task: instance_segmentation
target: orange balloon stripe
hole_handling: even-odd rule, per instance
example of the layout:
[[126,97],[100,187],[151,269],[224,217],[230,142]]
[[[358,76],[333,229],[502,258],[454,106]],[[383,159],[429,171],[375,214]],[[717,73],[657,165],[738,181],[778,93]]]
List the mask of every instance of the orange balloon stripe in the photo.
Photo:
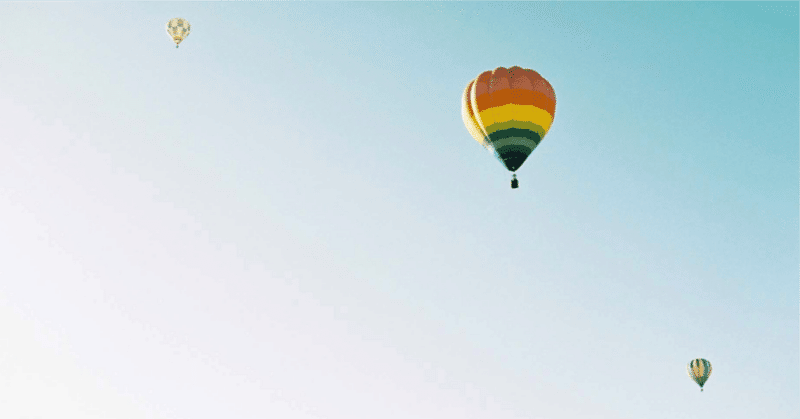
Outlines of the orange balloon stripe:
[[536,91],[517,89],[498,90],[491,94],[487,93],[476,97],[478,112],[494,107],[501,106],[508,104],[527,105],[533,105],[546,111],[552,116],[554,116],[556,102],[543,93]]

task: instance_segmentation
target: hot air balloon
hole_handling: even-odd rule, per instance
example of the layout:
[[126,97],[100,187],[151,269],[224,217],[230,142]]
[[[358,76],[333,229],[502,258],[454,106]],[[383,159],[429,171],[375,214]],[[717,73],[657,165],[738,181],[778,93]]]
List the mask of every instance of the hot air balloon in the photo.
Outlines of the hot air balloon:
[[708,379],[711,373],[712,369],[710,362],[705,359],[699,358],[690,361],[687,367],[687,371],[689,375],[701,388],[701,393],[703,390],[703,386]]
[[513,189],[518,187],[516,172],[542,140],[550,128],[554,118],[556,99],[554,91],[550,83],[534,70],[514,66],[507,69],[500,66],[494,70],[484,72],[468,84],[462,96],[462,118],[470,134],[480,143],[494,154],[513,174],[511,185]]
[[179,44],[190,34],[191,27],[188,21],[184,19],[180,18],[173,18],[167,22],[166,29],[167,33],[176,44],[176,48],[178,48]]

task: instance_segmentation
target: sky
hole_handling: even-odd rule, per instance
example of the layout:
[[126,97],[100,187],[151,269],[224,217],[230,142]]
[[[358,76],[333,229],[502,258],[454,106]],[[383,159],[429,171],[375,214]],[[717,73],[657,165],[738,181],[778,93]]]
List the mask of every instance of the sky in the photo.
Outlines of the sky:
[[[205,418],[357,419],[800,418],[799,194],[800,142],[798,2],[573,3],[293,2],[0,2],[0,331],[0,417],[18,419]],[[510,173],[468,134],[461,118],[460,97],[469,81],[485,70],[516,65],[536,70],[553,85],[558,102],[552,129],[518,172],[520,189],[509,188]],[[703,392],[687,375],[686,364],[695,357],[708,359],[714,368]],[[187,18],[193,31],[177,50],[164,31],[167,20]]]

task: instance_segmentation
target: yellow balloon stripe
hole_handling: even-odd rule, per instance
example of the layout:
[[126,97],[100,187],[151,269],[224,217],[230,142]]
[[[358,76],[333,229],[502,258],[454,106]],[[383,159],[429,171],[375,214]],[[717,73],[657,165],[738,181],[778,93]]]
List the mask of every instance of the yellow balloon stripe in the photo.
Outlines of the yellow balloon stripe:
[[546,134],[552,123],[553,117],[546,111],[533,105],[526,105],[509,104],[492,108],[479,112],[479,118],[483,128],[487,128],[495,124],[512,121],[529,121],[544,128]]

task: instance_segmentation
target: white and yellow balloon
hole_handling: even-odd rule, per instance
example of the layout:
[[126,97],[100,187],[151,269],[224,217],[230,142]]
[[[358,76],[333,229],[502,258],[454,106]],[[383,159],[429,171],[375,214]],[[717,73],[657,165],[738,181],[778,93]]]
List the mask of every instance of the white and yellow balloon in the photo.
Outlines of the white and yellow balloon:
[[178,48],[179,44],[190,34],[191,27],[188,21],[182,18],[173,18],[167,22],[166,29],[167,33],[176,44],[176,48]]

